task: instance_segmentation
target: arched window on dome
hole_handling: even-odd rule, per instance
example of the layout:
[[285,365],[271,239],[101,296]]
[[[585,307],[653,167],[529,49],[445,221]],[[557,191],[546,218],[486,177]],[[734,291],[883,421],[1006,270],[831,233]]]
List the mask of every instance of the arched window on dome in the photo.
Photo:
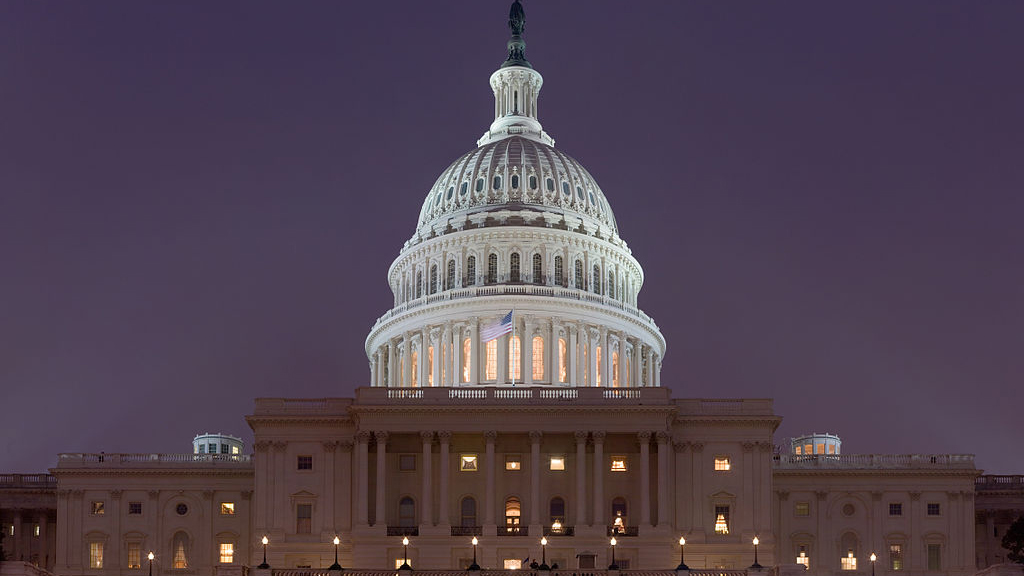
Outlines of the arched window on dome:
[[559,382],[563,383],[567,382],[567,346],[565,338],[558,338],[558,352]]
[[550,192],[554,192],[555,188],[555,184],[553,179],[551,178],[547,178],[546,181],[546,186],[548,191]]
[[520,180],[519,181],[519,176],[515,174],[513,174],[510,179],[511,188],[514,189],[518,189]]
[[434,377],[434,346],[428,346],[427,353],[427,386],[435,386]]
[[574,271],[574,284],[575,288],[580,290],[584,289],[584,285],[583,264],[581,260],[577,259],[575,262]]
[[534,254],[532,260],[532,273],[533,277],[532,279],[534,284],[544,284],[542,260],[542,256],[539,254]]
[[611,271],[609,271],[608,276],[608,282],[607,289],[609,298],[615,299],[615,282],[614,273]]
[[556,255],[554,258],[554,282],[556,286],[564,286],[564,269],[562,256]]
[[438,280],[437,265],[435,264],[430,267],[430,294],[437,293],[438,289]]
[[594,362],[592,367],[594,376],[594,380],[595,386],[601,387],[602,383],[601,374],[602,350],[602,346],[596,346],[595,349]]
[[509,282],[521,282],[520,265],[520,255],[516,252],[512,252],[510,256]]
[[518,336],[510,336],[508,342],[508,373],[510,378],[514,381],[522,380],[521,369],[522,364],[521,359],[521,338]]
[[492,284],[497,283],[497,269],[498,265],[497,260],[497,254],[491,253],[488,257],[487,284]]
[[534,381],[541,381],[545,378],[544,371],[544,339],[540,336],[535,336],[532,340],[532,377]]
[[619,367],[620,357],[618,352],[613,350],[611,360],[612,358],[612,368],[611,366],[612,374],[612,387],[620,387],[619,372]]
[[417,271],[416,276],[416,286],[415,297],[418,298],[422,297],[423,282],[422,281],[422,271]]
[[455,288],[455,272],[456,268],[454,260],[449,260],[447,266],[446,284],[445,287],[446,290],[450,290]]
[[497,379],[497,339],[489,340],[485,345],[485,354],[486,358],[485,367],[485,380],[493,381]]
[[592,289],[595,294],[601,294],[601,281],[600,270],[598,265],[593,265],[592,284]]
[[462,357],[461,359],[463,367],[462,372],[462,382],[467,384],[470,380],[471,367],[473,360],[471,356],[471,340],[467,338],[463,340],[462,351]]
[[467,257],[465,286],[471,286],[476,285],[476,260],[475,256],[471,255]]
[[493,177],[493,189],[496,190],[500,190],[501,188],[502,180],[501,176],[497,175]]
[[418,382],[418,353],[415,349],[411,353],[411,380],[410,385],[413,387],[417,387],[419,383]]
[[484,188],[484,177],[483,179],[482,177],[477,179],[476,186],[476,191],[478,192],[482,192]]
[[529,178],[529,186],[531,190],[536,190],[537,188],[537,179],[535,175],[531,175]]

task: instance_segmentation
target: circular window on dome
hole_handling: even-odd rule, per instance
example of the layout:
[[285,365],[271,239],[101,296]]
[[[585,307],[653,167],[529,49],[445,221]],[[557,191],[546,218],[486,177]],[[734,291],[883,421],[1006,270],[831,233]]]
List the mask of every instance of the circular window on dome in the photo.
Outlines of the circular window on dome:
[[178,515],[183,516],[188,513],[188,506],[184,503],[180,503],[176,506],[175,510]]
[[842,508],[842,512],[844,516],[852,516],[855,512],[855,506],[850,503],[845,503]]
[[451,200],[453,196],[454,191],[454,187],[449,187],[448,192],[447,190],[446,198],[447,200]]
[[562,184],[562,191],[564,196],[569,197],[571,196],[570,188],[568,182],[563,181]]

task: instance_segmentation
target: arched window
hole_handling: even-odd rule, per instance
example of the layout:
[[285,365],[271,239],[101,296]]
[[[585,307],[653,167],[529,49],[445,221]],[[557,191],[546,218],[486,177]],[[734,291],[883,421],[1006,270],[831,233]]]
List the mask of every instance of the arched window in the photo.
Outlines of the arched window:
[[552,178],[547,178],[546,181],[546,185],[547,189],[549,192],[553,192],[555,190],[555,186],[554,181]]
[[496,190],[500,190],[502,181],[501,176],[494,176],[493,181],[493,188]]
[[615,299],[615,281],[613,272],[609,271],[608,276],[608,282],[607,289],[609,298]]
[[172,565],[174,569],[186,569],[189,567],[188,560],[188,555],[190,547],[189,537],[186,533],[180,531],[174,534],[172,542]]
[[554,282],[556,286],[564,286],[564,277],[563,260],[561,256],[554,256]]
[[564,525],[566,521],[565,508],[565,501],[560,497],[555,497],[551,499],[549,507],[550,517],[550,523],[554,524],[556,521]]
[[414,350],[411,353],[411,386],[414,387],[418,386],[418,351]]
[[494,252],[488,255],[487,284],[493,284],[497,282],[497,256]]
[[619,352],[612,350],[612,383],[613,387],[620,387],[619,374]]
[[535,190],[537,189],[537,179],[535,175],[531,175],[529,179],[529,183],[530,189]]
[[521,380],[521,340],[519,336],[510,336],[508,347],[508,369],[509,377],[513,380]]
[[412,527],[416,526],[416,513],[414,500],[410,497],[407,496],[400,499],[398,507],[399,526],[404,527]]
[[519,499],[513,496],[508,498],[505,503],[505,524],[508,531],[512,533],[518,533],[520,524],[521,514],[521,504]]
[[513,252],[510,256],[510,269],[509,282],[520,282],[520,254]]
[[601,283],[600,270],[598,265],[593,265],[592,289],[595,294],[601,294]]
[[511,186],[514,190],[519,188],[519,176],[515,174],[514,173],[511,177]]
[[574,285],[576,289],[584,289],[583,265],[581,260],[577,259],[575,262],[574,271]]
[[485,365],[485,380],[497,380],[497,374],[496,370],[497,364],[497,339],[488,341],[485,345],[486,362]]
[[623,532],[628,524],[627,502],[623,497],[617,497],[612,500],[612,526],[617,530],[621,529]]
[[859,554],[859,544],[857,536],[851,532],[846,532],[841,538],[841,570],[857,570],[857,558]]
[[596,386],[601,386],[601,370],[602,350],[602,346],[596,346],[595,349],[594,363],[593,367],[594,373],[594,381]]
[[484,188],[484,177],[483,179],[482,177],[477,179],[476,186],[476,191],[478,192],[482,192]]
[[471,340],[467,337],[463,342],[463,348],[461,361],[463,365],[462,381],[467,384],[470,380],[470,374],[472,358],[471,357]]
[[435,294],[438,290],[438,277],[437,268],[436,264],[431,266],[430,271],[430,294]]
[[544,379],[544,339],[540,336],[535,336],[532,340],[532,377],[534,381],[540,381]]
[[422,279],[422,271],[417,271],[416,276],[416,298],[422,297],[422,290],[423,286]]
[[428,346],[427,351],[427,386],[434,386],[435,384],[433,375],[434,369],[434,346]]
[[476,500],[472,497],[467,496],[462,499],[460,504],[461,518],[461,526],[466,527],[473,527],[477,526],[477,505]]
[[559,382],[564,383],[567,381],[567,368],[566,364],[567,360],[567,346],[565,338],[559,338],[558,343],[558,354],[559,362],[558,360],[559,372]]
[[471,286],[476,284],[476,260],[475,256],[470,255],[467,260],[466,273],[466,278],[465,285]]
[[446,284],[445,289],[450,290],[455,288],[455,260],[449,260],[447,267]]
[[534,284],[544,284],[542,258],[540,254],[534,254],[532,260],[532,271],[533,277],[532,279]]

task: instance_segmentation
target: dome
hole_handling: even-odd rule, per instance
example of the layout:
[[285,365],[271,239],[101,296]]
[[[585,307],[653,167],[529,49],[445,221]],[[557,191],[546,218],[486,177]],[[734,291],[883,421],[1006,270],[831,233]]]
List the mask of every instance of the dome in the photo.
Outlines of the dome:
[[421,208],[416,233],[421,237],[429,237],[431,231],[442,232],[450,226],[458,230],[471,215],[502,210],[518,210],[528,220],[532,211],[539,219],[543,213],[560,216],[575,225],[577,218],[582,219],[586,227],[606,231],[601,236],[616,237],[618,232],[614,215],[602,191],[588,171],[576,160],[547,144],[521,136],[511,136],[486,143],[460,157],[444,170],[429,192]]

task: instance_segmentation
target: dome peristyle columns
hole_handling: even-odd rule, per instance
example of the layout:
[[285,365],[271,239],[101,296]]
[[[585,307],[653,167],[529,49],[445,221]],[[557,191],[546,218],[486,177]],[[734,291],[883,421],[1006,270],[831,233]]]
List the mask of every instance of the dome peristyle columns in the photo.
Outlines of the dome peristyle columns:
[[533,69],[521,66],[509,66],[497,70],[490,76],[490,84],[495,97],[494,120],[486,134],[477,142],[478,146],[513,135],[518,135],[550,145],[554,145],[554,140],[544,132],[537,115],[538,95],[544,81],[540,73]]

